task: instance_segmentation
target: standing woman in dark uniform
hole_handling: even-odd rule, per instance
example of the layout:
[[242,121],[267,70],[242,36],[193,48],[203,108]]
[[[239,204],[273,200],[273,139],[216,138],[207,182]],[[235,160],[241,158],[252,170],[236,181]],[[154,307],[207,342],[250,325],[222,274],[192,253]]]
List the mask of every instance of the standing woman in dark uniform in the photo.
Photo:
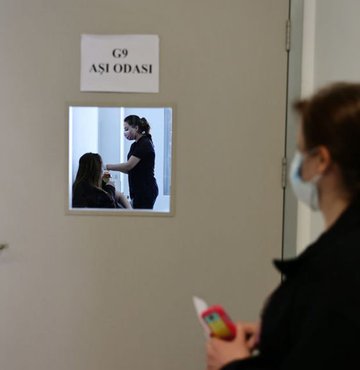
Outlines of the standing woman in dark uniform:
[[128,174],[129,187],[132,206],[135,209],[153,209],[154,204],[158,194],[158,186],[154,175],[155,157],[155,152],[154,147],[150,133],[150,126],[146,119],[135,115],[129,115],[124,120],[124,135],[129,140],[136,140],[131,146],[127,158],[127,162],[118,164],[108,164],[104,167],[108,170],[119,171]]

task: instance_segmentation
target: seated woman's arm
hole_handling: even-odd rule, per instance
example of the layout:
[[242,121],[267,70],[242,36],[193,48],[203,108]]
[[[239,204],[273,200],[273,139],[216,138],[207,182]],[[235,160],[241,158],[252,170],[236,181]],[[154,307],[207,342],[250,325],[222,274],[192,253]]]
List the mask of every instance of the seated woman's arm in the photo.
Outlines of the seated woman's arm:
[[122,193],[118,191],[116,191],[115,194],[116,199],[118,203],[126,209],[132,209],[132,207],[126,196]]

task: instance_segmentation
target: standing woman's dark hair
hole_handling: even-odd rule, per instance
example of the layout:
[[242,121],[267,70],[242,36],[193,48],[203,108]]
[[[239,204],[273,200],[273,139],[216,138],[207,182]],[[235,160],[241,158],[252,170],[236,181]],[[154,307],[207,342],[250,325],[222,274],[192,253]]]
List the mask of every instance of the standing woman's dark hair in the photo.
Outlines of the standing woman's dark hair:
[[126,117],[125,116],[124,122],[125,122],[130,126],[134,128],[138,127],[138,132],[143,135],[147,136],[151,141],[152,139],[152,135],[151,137],[150,130],[151,128],[148,122],[145,117],[140,118],[139,116],[135,115],[130,115]]
[[304,138],[306,149],[310,150],[322,145],[327,147],[331,155],[333,161],[338,164],[342,174],[344,184],[351,196],[354,197],[360,194],[360,87],[360,83],[339,82],[330,85],[320,90],[310,99],[300,100],[294,104],[295,110],[301,115]]

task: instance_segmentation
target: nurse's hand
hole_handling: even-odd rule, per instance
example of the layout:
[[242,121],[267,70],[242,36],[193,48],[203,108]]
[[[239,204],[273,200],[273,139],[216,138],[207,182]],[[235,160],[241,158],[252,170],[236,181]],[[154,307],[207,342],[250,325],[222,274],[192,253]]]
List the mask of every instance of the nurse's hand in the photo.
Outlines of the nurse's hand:
[[216,338],[209,339],[206,346],[207,358],[207,370],[219,370],[224,366],[233,361],[248,358],[257,345],[259,333],[259,323],[242,323],[240,322],[236,324],[237,332],[235,339],[228,341]]

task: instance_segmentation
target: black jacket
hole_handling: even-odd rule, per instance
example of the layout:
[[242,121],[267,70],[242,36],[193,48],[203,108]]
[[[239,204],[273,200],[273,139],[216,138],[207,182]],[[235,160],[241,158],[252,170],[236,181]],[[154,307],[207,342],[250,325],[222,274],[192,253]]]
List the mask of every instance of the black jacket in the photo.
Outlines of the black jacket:
[[80,182],[73,191],[72,206],[74,208],[122,208],[116,201],[115,196],[115,189],[113,186],[106,184],[102,181],[102,189],[97,188],[85,182]]
[[289,370],[303,370],[360,369],[360,201],[356,200],[340,217],[332,227],[324,233],[297,258],[285,261],[275,261],[275,265],[283,274],[284,280],[270,297],[263,311],[259,354],[245,360],[235,361],[225,366],[222,370],[268,369]]

